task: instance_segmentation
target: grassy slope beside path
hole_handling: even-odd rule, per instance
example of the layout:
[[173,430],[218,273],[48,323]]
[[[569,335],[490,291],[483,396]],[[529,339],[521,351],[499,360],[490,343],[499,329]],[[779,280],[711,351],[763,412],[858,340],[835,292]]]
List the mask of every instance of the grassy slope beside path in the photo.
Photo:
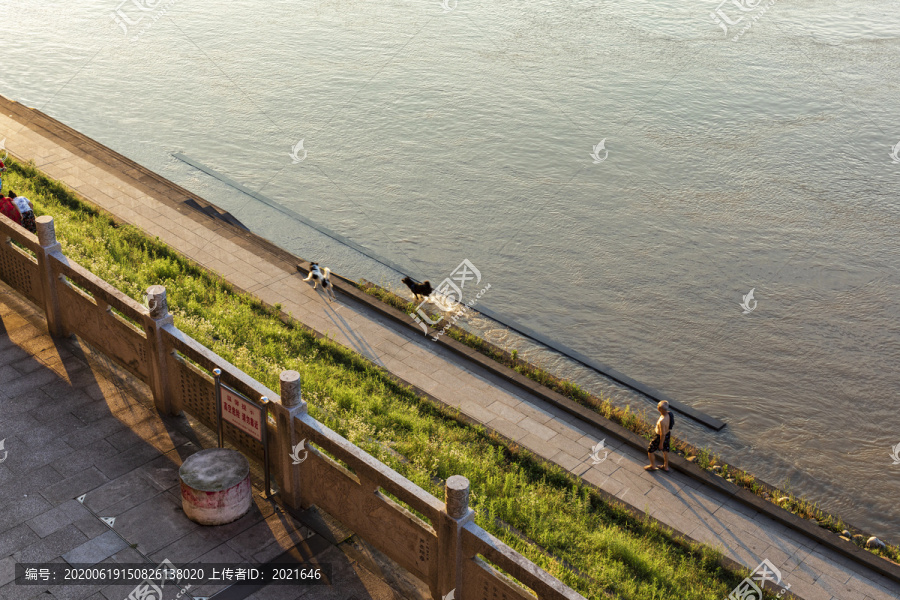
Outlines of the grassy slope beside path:
[[[299,324],[287,325],[256,299],[235,293],[230,285],[136,228],[120,224],[83,204],[61,185],[30,166],[13,161],[4,183],[33,200],[37,214],[53,214],[64,253],[139,302],[150,284],[167,286],[169,305],[178,327],[272,389],[277,389],[279,373],[286,368],[300,371],[311,414],[437,497],[443,498],[442,482],[451,475],[462,474],[471,481],[471,501],[479,524],[591,600],[607,597],[606,590],[628,600],[723,599],[743,577],[720,566],[718,553],[704,547],[684,544],[656,524],[636,519],[620,505],[608,503],[563,469],[545,465],[523,450],[509,448],[479,427],[470,426],[390,379],[381,369],[359,355],[328,340],[320,340]],[[509,531],[503,523],[522,533],[522,538]]]

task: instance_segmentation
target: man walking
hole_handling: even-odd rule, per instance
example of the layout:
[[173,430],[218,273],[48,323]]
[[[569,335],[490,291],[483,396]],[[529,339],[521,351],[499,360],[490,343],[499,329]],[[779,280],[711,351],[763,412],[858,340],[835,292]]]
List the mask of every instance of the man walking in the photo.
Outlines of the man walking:
[[658,470],[655,460],[655,452],[662,447],[664,459],[662,469],[669,472],[668,455],[670,448],[670,438],[671,430],[674,424],[674,414],[669,409],[668,401],[660,401],[657,406],[660,416],[656,424],[655,431],[655,436],[648,446],[648,454],[650,465],[646,466],[644,470],[651,471]]

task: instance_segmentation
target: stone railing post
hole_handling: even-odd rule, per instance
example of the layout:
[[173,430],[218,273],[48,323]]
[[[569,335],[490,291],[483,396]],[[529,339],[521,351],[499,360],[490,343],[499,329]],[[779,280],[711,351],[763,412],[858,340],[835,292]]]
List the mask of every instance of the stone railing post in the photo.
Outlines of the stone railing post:
[[[300,448],[296,454],[293,449],[301,442],[294,418],[308,413],[308,406],[301,396],[301,381],[299,372],[287,370],[280,374],[280,402],[274,401],[269,402],[269,410],[274,416],[276,427],[276,435],[270,438],[269,448],[273,474],[278,486],[280,496],[285,504],[298,509],[302,508],[299,469],[299,465],[308,455],[307,450]],[[300,463],[295,464],[295,460],[291,455],[296,455]]]
[[43,215],[36,218],[37,236],[41,248],[38,257],[39,265],[41,272],[41,283],[43,295],[44,307],[49,333],[55,337],[64,337],[66,332],[63,326],[57,290],[58,278],[54,277],[50,262],[52,254],[59,253],[62,258],[61,247],[56,238],[54,220],[52,216]]
[[461,532],[463,527],[474,519],[474,511],[469,508],[469,480],[463,476],[455,475],[448,478],[445,485],[445,507],[438,533],[438,589],[431,592],[435,600],[440,600],[455,589],[454,600],[465,600],[460,597],[461,592],[462,564]]
[[150,361],[150,385],[157,411],[165,415],[178,415],[182,410],[170,390],[171,383],[168,371],[167,353],[162,332],[163,327],[173,324],[173,317],[168,311],[165,286],[154,285],[147,288],[147,294],[150,319],[145,322],[145,330],[148,346],[148,354]]

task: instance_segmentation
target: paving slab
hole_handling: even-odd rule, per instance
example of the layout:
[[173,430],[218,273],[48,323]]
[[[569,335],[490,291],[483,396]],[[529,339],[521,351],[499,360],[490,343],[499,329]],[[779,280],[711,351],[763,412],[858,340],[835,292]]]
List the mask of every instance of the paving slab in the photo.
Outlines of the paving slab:
[[46,563],[58,558],[82,544],[88,540],[87,536],[74,525],[67,525],[44,538],[40,539],[16,552],[11,556],[21,563]]
[[73,499],[49,510],[46,510],[37,516],[27,521],[28,526],[40,537],[43,538],[68,525],[82,518],[90,516],[88,510],[80,503]]
[[62,480],[58,483],[47,488],[41,494],[54,504],[59,504],[73,498],[75,498],[92,490],[108,481],[107,477],[93,466]]
[[14,527],[22,523],[51,509],[52,505],[41,496],[22,494],[16,500],[6,503],[0,510],[0,531],[5,531]]
[[63,559],[70,564],[93,565],[110,557],[128,546],[124,539],[111,530],[87,541],[66,553],[62,555]]
[[29,527],[24,523],[6,530],[0,534],[0,556],[7,557],[40,540],[40,537]]

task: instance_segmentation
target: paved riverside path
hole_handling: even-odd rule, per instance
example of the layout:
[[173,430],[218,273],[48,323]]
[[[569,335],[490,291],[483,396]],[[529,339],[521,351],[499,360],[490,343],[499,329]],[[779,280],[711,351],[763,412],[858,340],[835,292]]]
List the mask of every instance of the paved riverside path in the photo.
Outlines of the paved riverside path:
[[[0,281],[0,438],[5,440],[6,457],[0,457],[0,599],[50,598],[124,600],[136,585],[15,585],[13,564],[65,562],[111,565],[134,562],[152,568],[167,558],[177,568],[192,563],[219,563],[241,568],[266,562],[293,548],[333,567],[333,586],[271,586],[255,591],[233,586],[229,593],[248,592],[228,598],[235,600],[246,597],[256,600],[346,600],[402,600],[390,586],[359,563],[355,547],[336,546],[303,526],[254,488],[252,510],[237,521],[216,527],[203,527],[187,519],[182,510],[178,469],[184,459],[204,447],[215,447],[211,432],[198,436],[185,417],[160,419],[148,388],[123,371],[113,368],[106,357],[89,351],[74,339],[54,340],[48,335],[42,312]],[[183,598],[209,596],[225,585],[193,586]],[[111,529],[99,517],[115,517]],[[177,587],[163,597],[173,600]]]
[[[353,301],[327,302],[320,291],[301,281],[291,261],[212,219],[178,206],[186,198],[183,190],[133,165],[129,167],[100,145],[73,137],[73,132],[55,122],[5,102],[0,117],[0,136],[6,136],[6,147],[17,157],[34,160],[39,168],[120,219],[136,225],[271,305],[279,304],[301,322],[370,358],[398,377],[534,452],[694,539],[721,548],[725,555],[752,569],[766,558],[780,569],[792,592],[805,600],[894,600],[900,597],[900,585],[756,511],[680,473],[645,473],[646,455],[607,439],[608,459],[595,466],[589,458],[590,447],[608,435],[438,346],[412,328],[402,326]],[[308,257],[327,266],[327,257]]]

